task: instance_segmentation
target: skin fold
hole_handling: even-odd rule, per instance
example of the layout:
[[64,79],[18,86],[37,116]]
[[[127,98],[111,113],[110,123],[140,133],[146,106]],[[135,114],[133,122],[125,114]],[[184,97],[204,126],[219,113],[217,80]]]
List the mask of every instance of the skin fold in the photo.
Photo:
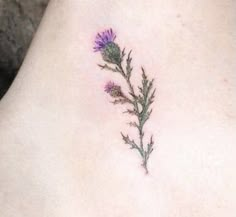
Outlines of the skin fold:
[[[123,216],[142,217],[207,217],[236,217],[236,175],[235,171],[236,139],[236,61],[235,1],[223,0],[178,1],[174,0],[159,1],[127,0],[114,1],[102,0],[87,1],[65,0],[52,0],[49,4],[48,8],[19,73],[10,89],[0,103],[0,217],[7,217],[96,217],[119,217]],[[139,157],[124,144],[120,136],[121,130],[135,137],[135,133],[127,124],[129,116],[121,115],[123,108],[109,103],[110,99],[104,91],[104,84],[113,78],[120,86],[125,86],[123,79],[111,72],[100,70],[97,65],[102,63],[101,56],[93,52],[94,40],[97,33],[111,27],[116,32],[118,45],[132,49],[133,67],[132,82],[137,86],[141,80],[141,67],[145,68],[148,76],[155,79],[156,97],[151,118],[145,127],[146,135],[154,134],[155,142],[154,150],[149,162],[149,172],[147,176],[142,168]]]

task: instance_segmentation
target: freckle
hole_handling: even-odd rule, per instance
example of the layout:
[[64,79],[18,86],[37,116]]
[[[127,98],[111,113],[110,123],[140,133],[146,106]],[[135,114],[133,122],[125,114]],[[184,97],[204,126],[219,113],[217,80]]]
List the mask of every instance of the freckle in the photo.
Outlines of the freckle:
[[179,14],[176,15],[177,18],[181,18],[181,15]]
[[224,83],[228,83],[228,79],[224,78],[223,81]]

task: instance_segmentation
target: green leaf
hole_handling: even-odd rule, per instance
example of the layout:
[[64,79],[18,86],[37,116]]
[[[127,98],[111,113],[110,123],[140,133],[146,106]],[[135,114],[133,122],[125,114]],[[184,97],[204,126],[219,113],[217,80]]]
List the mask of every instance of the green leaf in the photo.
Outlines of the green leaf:
[[121,63],[123,61],[125,54],[125,47],[122,51],[121,56]]
[[129,126],[133,127],[137,127],[138,128],[139,127],[137,123],[135,122],[129,122],[129,124],[128,122]]
[[135,109],[131,110],[132,109],[128,109],[122,113],[127,113],[131,115],[138,115],[138,113]]
[[117,99],[111,102],[116,105],[117,104],[122,104],[129,103],[129,101],[128,100],[124,98],[119,98],[121,99]]
[[103,70],[103,69],[115,72],[120,72],[119,68],[117,67],[114,68],[109,66],[109,65],[106,64],[102,65],[98,64],[99,67]]
[[128,56],[126,60],[127,65],[126,66],[126,71],[127,75],[126,73],[128,79],[130,79],[131,73],[133,69],[131,66],[131,60],[132,62],[131,54],[132,50],[131,50],[128,55]]
[[154,136],[151,136],[150,141],[147,146],[147,152],[149,156],[151,153],[152,153],[154,144],[153,137]]

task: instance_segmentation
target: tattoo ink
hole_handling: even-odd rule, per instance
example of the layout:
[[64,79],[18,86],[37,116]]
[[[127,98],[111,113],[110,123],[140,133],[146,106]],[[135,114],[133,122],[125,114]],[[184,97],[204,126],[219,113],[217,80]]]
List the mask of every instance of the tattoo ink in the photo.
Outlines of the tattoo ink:
[[142,73],[142,82],[141,86],[138,86],[138,93],[136,93],[133,85],[131,81],[131,77],[133,69],[131,65],[132,60],[131,55],[132,49],[126,56],[125,49],[121,50],[118,44],[115,43],[116,35],[111,28],[110,29],[97,34],[95,41],[94,52],[100,52],[105,64],[101,65],[97,65],[102,69],[103,69],[118,73],[124,78],[129,89],[129,91],[127,94],[123,92],[121,86],[120,86],[112,81],[107,82],[105,86],[105,92],[110,95],[113,100],[112,104],[123,104],[127,106],[125,113],[136,117],[136,121],[129,122],[129,125],[136,128],[138,132],[138,142],[130,138],[128,134],[121,133],[122,138],[125,144],[128,144],[131,149],[137,150],[142,159],[142,165],[146,173],[148,173],[148,161],[151,154],[153,150],[154,143],[153,136],[151,136],[148,143],[144,145],[144,126],[147,120],[149,119],[152,112],[151,105],[154,101],[155,95],[155,88],[153,87],[154,79],[149,79],[146,74],[144,69],[141,67]]

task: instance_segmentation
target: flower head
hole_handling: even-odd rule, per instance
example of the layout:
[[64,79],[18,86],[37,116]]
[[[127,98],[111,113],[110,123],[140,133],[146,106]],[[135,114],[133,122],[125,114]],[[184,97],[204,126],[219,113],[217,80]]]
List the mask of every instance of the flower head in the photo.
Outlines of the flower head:
[[114,42],[114,41],[116,37],[116,36],[112,29],[108,29],[110,30],[105,30],[104,32],[100,33],[98,33],[95,39],[95,45],[94,50],[95,52],[100,51],[102,51],[108,43]]
[[112,29],[105,30],[105,31],[101,33],[98,33],[95,39],[95,44],[94,51],[97,52],[97,51],[101,52],[103,60],[106,62],[114,64],[120,64],[121,62],[121,54],[120,47],[114,41],[116,37],[116,36]]
[[110,96],[115,97],[122,97],[123,95],[122,90],[121,92],[121,88],[120,86],[115,84],[114,82],[110,81],[106,83],[105,88],[105,93],[106,91],[109,95],[110,93]]

